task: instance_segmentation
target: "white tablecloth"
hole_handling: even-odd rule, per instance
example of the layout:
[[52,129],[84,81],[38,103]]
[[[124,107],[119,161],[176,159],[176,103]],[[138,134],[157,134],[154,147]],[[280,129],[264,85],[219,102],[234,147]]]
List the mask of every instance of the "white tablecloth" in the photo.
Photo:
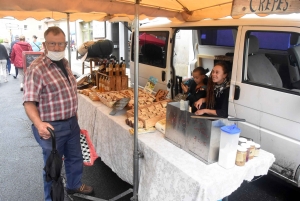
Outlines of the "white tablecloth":
[[[236,166],[231,169],[225,169],[221,167],[216,163],[209,165],[205,164],[199,160],[165,140],[163,134],[158,131],[154,133],[139,134],[139,148],[144,154],[144,158],[140,160],[140,167],[139,200],[146,201],[153,201],[210,200],[215,201],[229,195],[239,187],[244,180],[250,181],[253,177],[267,174],[269,168],[275,160],[274,155],[265,151],[261,150],[259,156],[247,162],[245,166],[241,167]],[[94,102],[83,95],[79,95],[79,110],[78,108],[79,123],[82,129],[88,130],[94,145],[98,154],[105,163],[122,179],[131,184],[133,180],[133,138],[128,131],[129,127],[125,123],[125,111],[121,111],[114,116],[107,114],[112,110],[99,102]],[[85,116],[80,116],[84,113]]]

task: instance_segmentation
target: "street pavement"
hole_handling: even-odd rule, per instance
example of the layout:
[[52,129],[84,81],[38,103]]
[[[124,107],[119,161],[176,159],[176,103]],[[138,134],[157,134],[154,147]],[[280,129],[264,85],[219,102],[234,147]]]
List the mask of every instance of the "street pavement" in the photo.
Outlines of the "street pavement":
[[[13,79],[14,71],[12,67],[12,75],[8,76],[8,83],[0,83],[0,201],[43,201],[43,193],[42,170],[43,168],[42,151],[32,135],[31,124],[25,113],[22,103],[22,93],[19,88],[20,79]],[[230,201],[300,201],[300,190],[297,188],[269,174],[252,182],[244,182],[238,190],[232,193],[229,197]],[[95,192],[94,196],[103,199],[109,199],[133,187],[131,185],[123,181],[107,166],[98,158],[93,166],[89,167],[84,167],[83,182],[94,187]],[[75,60],[75,53],[72,51],[72,69],[75,74],[81,75],[81,62]],[[64,200],[84,201],[86,199],[72,197],[68,197]],[[129,201],[132,196],[132,193],[118,200],[125,201]]]

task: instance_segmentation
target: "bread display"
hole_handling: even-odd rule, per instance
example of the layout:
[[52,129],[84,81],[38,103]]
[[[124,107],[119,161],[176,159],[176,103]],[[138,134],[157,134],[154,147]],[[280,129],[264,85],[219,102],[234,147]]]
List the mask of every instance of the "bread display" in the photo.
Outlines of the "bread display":
[[82,95],[83,94],[87,96],[89,96],[89,92],[93,92],[92,91],[91,89],[83,89],[82,91]]
[[[134,104],[134,92],[132,88],[127,89],[118,91],[102,92],[97,92],[98,98],[99,96],[100,101],[109,107],[113,107],[111,106],[117,101],[123,98],[128,97],[131,99],[127,105],[130,109],[133,108]],[[138,100],[139,107],[150,104],[152,104],[155,99],[155,97],[142,89],[139,89]]]
[[[138,124],[138,128],[147,128],[154,127],[156,123],[157,122],[161,120],[166,119],[166,108],[169,101],[170,103],[170,100],[164,100],[162,101],[156,102],[143,106],[139,107],[138,114],[138,120],[139,120]],[[133,119],[134,113],[133,109],[127,111],[127,115],[126,124],[132,127],[134,126],[134,121]]]
[[[153,103],[153,102],[155,99],[155,97],[151,94],[150,94],[144,90],[143,89],[139,89],[138,97],[138,101],[139,107]],[[129,109],[130,108],[133,108],[134,104],[134,96],[133,89],[130,89],[131,92],[128,91],[127,93],[131,95],[131,99],[128,104]],[[122,90],[125,91],[127,90]]]
[[96,91],[97,95],[102,103],[109,107],[113,107],[114,103],[119,100],[123,98],[125,98],[129,97],[120,92],[122,91],[113,91],[109,92],[97,92]]

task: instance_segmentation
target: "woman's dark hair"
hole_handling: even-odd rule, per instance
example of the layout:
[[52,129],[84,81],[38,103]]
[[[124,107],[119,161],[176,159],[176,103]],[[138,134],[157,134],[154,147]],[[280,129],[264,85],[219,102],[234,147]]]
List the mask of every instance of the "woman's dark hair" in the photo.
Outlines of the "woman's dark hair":
[[195,72],[199,72],[201,76],[202,75],[205,75],[205,77],[203,81],[203,82],[206,86],[208,81],[208,76],[207,78],[206,73],[210,72],[209,71],[208,67],[207,69],[205,69],[202,67],[197,67],[193,70],[193,74]]
[[[211,73],[208,79],[207,89],[206,104],[206,108],[209,109],[213,109],[215,105],[215,98],[214,91],[215,83],[213,83],[212,78],[212,73]],[[229,68],[226,62],[222,61],[218,61],[214,66],[221,66],[225,75],[226,73],[227,75],[225,79],[228,81],[229,75]]]

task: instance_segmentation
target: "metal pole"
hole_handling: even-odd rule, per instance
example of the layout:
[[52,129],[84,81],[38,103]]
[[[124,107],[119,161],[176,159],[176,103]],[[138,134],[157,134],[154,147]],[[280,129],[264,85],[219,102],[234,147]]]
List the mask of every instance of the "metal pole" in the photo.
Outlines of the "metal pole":
[[71,67],[71,52],[70,49],[71,51],[70,42],[70,25],[69,20],[70,22],[69,15],[71,14],[67,13],[67,32],[68,38],[67,36],[68,42],[68,58],[70,69]]
[[133,178],[133,196],[132,201],[137,201],[138,199],[138,189],[139,181],[138,177],[139,169],[139,164],[138,143],[138,90],[139,80],[138,82],[139,74],[139,23],[139,0],[137,0],[135,6],[135,22],[134,49],[134,123],[134,151]]
[[[77,25],[77,20],[74,22],[75,26],[75,44],[76,50],[77,52],[77,47],[78,43],[77,38],[77,27],[76,23]],[[77,53],[76,54],[77,56]]]

